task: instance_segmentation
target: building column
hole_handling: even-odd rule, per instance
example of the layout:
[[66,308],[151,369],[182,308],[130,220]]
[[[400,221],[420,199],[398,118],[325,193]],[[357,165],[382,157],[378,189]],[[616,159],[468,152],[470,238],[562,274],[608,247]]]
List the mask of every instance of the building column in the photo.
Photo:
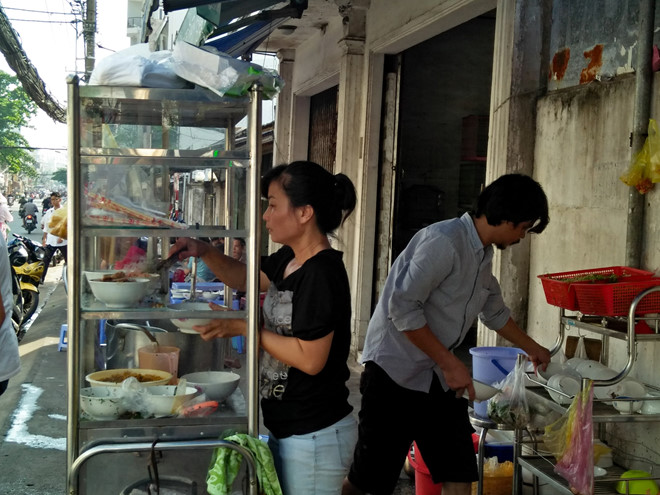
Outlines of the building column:
[[[366,18],[369,1],[353,1],[351,2],[337,2],[343,20],[344,34],[339,42],[342,52],[339,79],[337,135],[335,173],[344,173],[354,182],[358,196],[358,203],[356,209],[341,230],[339,237],[341,244],[340,249],[344,251],[344,260],[349,274],[351,289],[352,307],[356,309],[359,305],[360,271],[359,262],[361,255],[359,244],[361,238],[360,233],[363,229],[360,195],[362,180],[364,129],[364,104],[363,97],[365,78],[365,60]],[[351,327],[353,335],[353,349],[358,348],[360,328],[356,321],[358,311],[354,311]]]
[[278,50],[277,55],[279,62],[279,75],[283,79],[284,83],[283,87],[277,97],[276,117],[274,131],[273,165],[290,162],[291,136],[293,108],[292,107],[293,98],[292,91],[292,85],[295,57],[295,50],[289,49]]
[[[548,0],[499,0],[497,6],[491,98],[489,139],[487,157],[487,184],[506,173],[521,173],[534,177],[534,151],[536,127],[536,104],[539,93],[547,82],[540,62],[545,59],[541,54],[547,48],[543,41],[549,17]],[[530,271],[530,235],[524,241],[503,251],[496,251],[493,261],[493,273],[500,283],[504,299],[512,311],[512,317],[525,330],[527,323]],[[479,324],[478,346],[501,346],[504,342],[498,335]]]

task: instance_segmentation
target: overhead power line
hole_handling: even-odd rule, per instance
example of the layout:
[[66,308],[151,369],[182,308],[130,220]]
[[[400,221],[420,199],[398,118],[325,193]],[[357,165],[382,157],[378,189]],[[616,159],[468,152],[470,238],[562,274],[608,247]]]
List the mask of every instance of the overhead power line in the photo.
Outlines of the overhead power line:
[[31,63],[22,47],[17,34],[12,27],[2,7],[0,5],[0,50],[4,55],[9,66],[13,69],[26,92],[35,103],[41,109],[54,120],[62,123],[66,123],[66,109],[62,107],[52,95],[47,91],[44,83],[33,64]]
[[11,7],[3,7],[4,10],[11,11],[15,11],[35,13],[41,14],[56,15],[74,15],[74,13],[72,12],[55,12],[42,10],[26,9]]
[[75,20],[68,21],[64,20],[59,21],[53,20],[48,20],[26,19],[17,19],[13,18],[9,21],[14,22],[21,22],[40,23],[63,24],[72,24],[80,22],[81,21]]

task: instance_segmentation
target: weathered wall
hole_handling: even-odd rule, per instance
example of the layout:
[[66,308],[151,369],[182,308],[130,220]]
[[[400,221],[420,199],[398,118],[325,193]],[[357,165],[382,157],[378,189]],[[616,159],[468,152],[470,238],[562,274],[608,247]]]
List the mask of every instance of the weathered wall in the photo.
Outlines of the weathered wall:
[[[548,88],[552,90],[570,87],[595,79],[606,80],[620,74],[633,72],[636,60],[637,40],[637,28],[639,20],[639,0],[582,0],[578,2],[571,0],[552,0],[552,26],[550,38],[550,59],[548,63],[549,80]],[[656,8],[656,27],[660,18],[660,9]]]
[[[549,198],[551,221],[546,231],[533,240],[530,275],[529,331],[533,338],[549,346],[554,342],[559,324],[559,309],[547,304],[538,274],[610,266],[625,265],[625,243],[627,223],[627,196],[630,189],[618,179],[625,172],[631,159],[629,143],[632,122],[635,79],[631,76],[623,76],[606,83],[594,82],[584,86],[553,92],[539,100],[535,157],[535,176],[544,187]],[[652,447],[658,444],[660,425],[650,423],[645,427],[607,426],[609,438],[628,453],[619,459],[626,465],[635,466],[633,455],[660,462],[660,456]],[[657,189],[646,195],[646,212],[643,268],[656,271],[660,266]],[[660,363],[660,342],[647,342],[638,345],[638,356],[631,374],[646,383],[660,386],[660,376],[657,372]],[[612,368],[623,369],[627,356],[624,341],[610,339],[610,350],[606,358]],[[660,107],[660,92],[656,90],[651,114],[657,118]],[[656,74],[653,87],[658,88],[660,77]],[[584,332],[585,337],[601,337]]]

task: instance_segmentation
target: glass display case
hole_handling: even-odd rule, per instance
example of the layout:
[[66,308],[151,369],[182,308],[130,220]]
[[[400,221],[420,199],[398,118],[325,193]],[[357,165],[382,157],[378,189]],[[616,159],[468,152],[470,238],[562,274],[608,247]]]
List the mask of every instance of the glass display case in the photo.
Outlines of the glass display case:
[[[256,85],[245,98],[223,98],[206,89],[162,89],[81,85],[76,77],[69,78],[68,112],[70,165],[68,171],[68,389],[67,474],[70,493],[108,494],[129,493],[156,478],[159,485],[205,493],[205,480],[213,450],[228,431],[258,434],[256,382],[258,302],[258,252],[261,211],[259,193],[261,142],[261,89]],[[206,390],[176,390],[177,378],[191,372],[225,370],[232,342],[224,338],[205,343],[195,332],[185,333],[176,323],[191,318],[245,318],[248,324],[246,346],[237,387],[227,398],[214,401],[202,394]],[[198,279],[198,260],[162,267],[172,243],[180,237],[225,239],[225,254],[231,254],[231,238],[245,238],[248,252],[246,304],[239,309],[234,292],[220,281],[204,282]],[[171,393],[186,396],[166,411],[154,409],[141,393],[153,377],[141,375],[139,350],[151,345],[175,347],[178,360],[163,385],[170,386]],[[105,370],[132,370],[140,384],[117,386],[124,400],[120,409],[100,414],[81,402],[81,392],[91,386],[89,374]],[[247,459],[247,493],[257,493],[252,460]],[[247,142],[237,147],[236,134],[246,128]],[[186,309],[180,304],[191,299],[204,304]],[[208,301],[227,307],[225,311],[211,311]],[[249,458],[250,454],[234,444],[229,446]]]

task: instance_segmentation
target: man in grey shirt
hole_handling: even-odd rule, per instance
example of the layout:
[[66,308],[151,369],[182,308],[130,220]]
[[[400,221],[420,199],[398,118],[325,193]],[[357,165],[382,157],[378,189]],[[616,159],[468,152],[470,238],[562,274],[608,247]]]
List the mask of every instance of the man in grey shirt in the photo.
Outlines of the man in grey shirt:
[[530,338],[513,320],[501,294],[499,283],[492,274],[493,245],[502,250],[517,243],[528,233],[541,233],[549,222],[547,198],[540,185],[526,175],[510,174],[501,177],[485,188],[478,198],[476,211],[455,219],[435,223],[418,232],[393,264],[377,306],[369,324],[362,357],[365,368],[361,378],[362,404],[360,414],[359,437],[352,466],[342,491],[344,495],[369,493],[375,495],[392,493],[410,445],[415,441],[434,482],[443,484],[443,493],[467,495],[478,475],[471,436],[473,430],[468,418],[468,402],[461,397],[466,391],[472,400],[475,393],[469,370],[452,352],[463,340],[477,317],[488,327],[524,351],[534,363],[544,366],[550,361],[550,352]]

